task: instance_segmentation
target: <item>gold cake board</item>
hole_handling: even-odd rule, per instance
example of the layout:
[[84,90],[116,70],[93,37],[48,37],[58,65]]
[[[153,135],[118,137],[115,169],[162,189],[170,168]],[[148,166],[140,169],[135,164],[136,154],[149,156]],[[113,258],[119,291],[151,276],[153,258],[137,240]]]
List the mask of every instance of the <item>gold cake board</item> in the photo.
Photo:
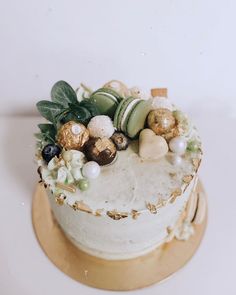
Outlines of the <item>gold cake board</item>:
[[[144,256],[132,259],[114,261],[101,259],[87,254],[75,247],[67,238],[53,217],[46,192],[42,185],[37,185],[32,207],[32,219],[35,232],[38,240],[42,248],[50,260],[62,271],[70,277],[84,284],[97,288],[117,291],[138,289],[161,281],[172,275],[186,264],[194,254],[199,246],[203,237],[207,221],[206,215],[204,221],[201,225],[194,225],[195,233],[188,241],[180,241],[173,239],[170,243],[166,243],[162,248],[158,248]],[[200,182],[197,187],[198,191],[204,191]]]

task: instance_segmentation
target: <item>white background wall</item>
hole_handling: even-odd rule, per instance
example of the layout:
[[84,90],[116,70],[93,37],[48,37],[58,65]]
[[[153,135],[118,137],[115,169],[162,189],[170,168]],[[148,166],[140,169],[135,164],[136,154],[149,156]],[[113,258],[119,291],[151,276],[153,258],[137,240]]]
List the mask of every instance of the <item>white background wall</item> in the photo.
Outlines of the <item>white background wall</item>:
[[57,80],[64,79],[76,87],[82,81],[95,88],[112,78],[121,79],[131,86],[139,85],[147,89],[157,86],[167,86],[169,90],[169,96],[173,98],[177,104],[187,109],[201,110],[207,107],[213,109],[218,106],[232,114],[236,113],[235,59],[236,49],[235,33],[236,23],[235,10],[236,12],[236,1],[210,0],[121,0],[117,1],[107,0],[67,0],[34,0],[7,0],[0,3],[0,114],[30,114],[36,112],[34,105],[40,99],[48,98],[51,87]]

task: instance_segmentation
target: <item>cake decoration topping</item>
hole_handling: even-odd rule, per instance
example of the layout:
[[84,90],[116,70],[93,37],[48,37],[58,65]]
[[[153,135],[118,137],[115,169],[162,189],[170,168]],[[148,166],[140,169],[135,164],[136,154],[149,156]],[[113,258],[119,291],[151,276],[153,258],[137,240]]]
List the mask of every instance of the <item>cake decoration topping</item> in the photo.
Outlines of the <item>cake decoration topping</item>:
[[113,90],[108,88],[102,88],[100,89],[99,89],[93,93],[91,95],[89,99],[98,109],[101,115],[107,115],[113,118],[115,112],[120,100],[123,99],[119,96],[120,95]]
[[50,160],[56,156],[59,156],[61,152],[61,148],[57,145],[53,144],[49,144],[45,146],[42,151],[42,156],[44,160],[48,163]]
[[182,191],[181,188],[178,188],[174,190],[171,194],[171,196],[170,203],[174,203],[177,197],[182,195]]
[[179,155],[183,155],[185,152],[187,147],[187,143],[185,139],[186,138],[184,138],[180,136],[176,137],[175,137],[170,140],[169,145],[171,151]]
[[78,186],[81,191],[85,191],[88,190],[89,186],[89,182],[88,179],[80,179],[78,182]]
[[128,98],[126,97],[130,96],[130,92],[128,88],[123,82],[116,80],[112,80],[108,82],[102,87],[114,90],[117,94],[118,93],[121,98]]
[[74,185],[70,184],[66,185],[68,184],[62,184],[64,183],[57,182],[56,185],[56,187],[69,192],[74,193],[76,192],[76,187]]
[[198,152],[200,149],[200,143],[196,140],[190,140],[187,145],[187,150],[191,152]]
[[109,164],[115,159],[116,155],[116,148],[113,142],[109,139],[104,137],[105,138],[91,138],[86,144],[85,149],[85,153],[88,160],[94,161],[98,163],[100,165],[105,165]]
[[63,205],[66,198],[67,197],[63,194],[60,194],[55,196],[55,200],[58,205]]
[[83,176],[89,179],[94,179],[98,177],[100,173],[100,167],[97,162],[91,161],[90,161],[85,164],[84,165],[82,169],[82,172]]
[[74,122],[75,121],[70,121],[65,124],[59,129],[58,134],[57,140],[60,145],[66,149],[75,149],[80,150],[89,139],[89,132],[83,124]]
[[113,125],[112,121],[111,121],[110,117],[103,115],[98,115],[100,116],[96,116],[91,119],[87,127],[89,131],[90,136],[92,137],[99,138],[99,137],[101,138],[105,137],[110,138],[114,132],[115,131]]
[[152,130],[148,129],[145,129],[141,131],[139,138],[139,155],[144,159],[154,159],[156,160],[161,158],[167,154],[168,150],[168,145],[166,141],[163,137],[156,135]]
[[113,210],[111,211],[107,211],[107,215],[111,218],[115,220],[120,220],[120,219],[128,217],[128,213],[126,212],[118,212],[117,210]]
[[[173,182],[182,181],[181,187],[170,195],[172,188],[166,196],[170,196],[168,200],[158,195],[159,203],[151,199],[148,207],[152,212],[170,202],[174,202],[177,196],[182,194],[198,169],[201,159],[201,143],[188,117],[176,108],[167,97],[167,88],[151,89],[152,97],[147,98],[145,94],[137,87],[129,88],[120,81],[113,80],[107,83],[103,87],[93,91],[84,86],[80,87],[78,95],[68,83],[60,81],[55,84],[51,92],[52,101],[40,101],[37,105],[39,112],[50,122],[38,125],[41,133],[36,134],[37,142],[37,153],[36,157],[41,171],[42,182],[49,186],[53,194],[57,196],[64,194],[68,197],[66,203],[74,204],[74,200],[69,193],[74,193],[79,189],[81,195],[85,196],[88,189],[99,182],[89,180],[99,177],[104,165],[112,164],[117,169],[116,163],[125,156],[126,152],[119,152],[127,150],[127,154],[134,153],[134,157],[128,158],[127,165],[136,161],[138,155],[142,158],[137,160],[145,168],[148,161],[164,158],[160,165],[168,166],[168,174],[183,167],[189,168],[186,173],[171,180]],[[108,216],[117,219],[126,217],[126,213],[109,211]],[[135,208],[128,214],[135,219],[141,211]],[[124,168],[124,173],[128,173],[128,169]],[[169,164],[165,162],[165,155]],[[141,170],[139,175],[143,175]]]
[[155,204],[147,203],[146,206],[149,211],[153,214],[157,214],[157,208]]
[[112,136],[111,138],[115,145],[118,151],[125,150],[127,149],[129,144],[129,140],[123,133],[119,132],[115,132]]
[[175,125],[176,124],[175,119],[171,111],[167,109],[161,108],[163,109],[159,109],[153,110],[148,114],[148,118],[147,119],[149,128],[150,128],[158,135],[162,135],[170,131]]

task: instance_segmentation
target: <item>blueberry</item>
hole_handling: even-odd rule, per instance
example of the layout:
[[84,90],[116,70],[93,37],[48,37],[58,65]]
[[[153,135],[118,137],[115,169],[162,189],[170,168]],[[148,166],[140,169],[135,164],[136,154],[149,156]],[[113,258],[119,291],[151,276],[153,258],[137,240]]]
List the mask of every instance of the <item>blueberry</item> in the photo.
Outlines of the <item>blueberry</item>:
[[61,148],[57,145],[51,144],[49,144],[45,146],[42,151],[42,156],[44,160],[48,163],[53,157],[58,156],[59,156],[61,152]]

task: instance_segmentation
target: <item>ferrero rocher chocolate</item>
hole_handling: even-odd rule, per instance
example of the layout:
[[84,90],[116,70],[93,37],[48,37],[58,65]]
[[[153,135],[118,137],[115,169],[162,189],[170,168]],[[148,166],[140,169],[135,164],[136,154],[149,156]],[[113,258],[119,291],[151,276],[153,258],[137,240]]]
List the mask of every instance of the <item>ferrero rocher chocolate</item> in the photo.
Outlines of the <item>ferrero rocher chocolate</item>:
[[88,160],[91,160],[96,162],[100,165],[106,165],[110,163],[115,159],[116,153],[116,148],[114,144],[110,139],[106,138],[92,138],[86,143],[85,148],[85,153]]
[[57,140],[60,145],[66,149],[72,149],[81,150],[84,145],[89,139],[89,132],[83,124],[72,121],[69,121],[61,127],[58,133],[58,135]]
[[148,125],[150,129],[151,129],[158,135],[162,135],[167,133],[173,129],[176,123],[175,118],[170,110],[162,108],[154,110],[152,110],[149,114],[147,120]]

